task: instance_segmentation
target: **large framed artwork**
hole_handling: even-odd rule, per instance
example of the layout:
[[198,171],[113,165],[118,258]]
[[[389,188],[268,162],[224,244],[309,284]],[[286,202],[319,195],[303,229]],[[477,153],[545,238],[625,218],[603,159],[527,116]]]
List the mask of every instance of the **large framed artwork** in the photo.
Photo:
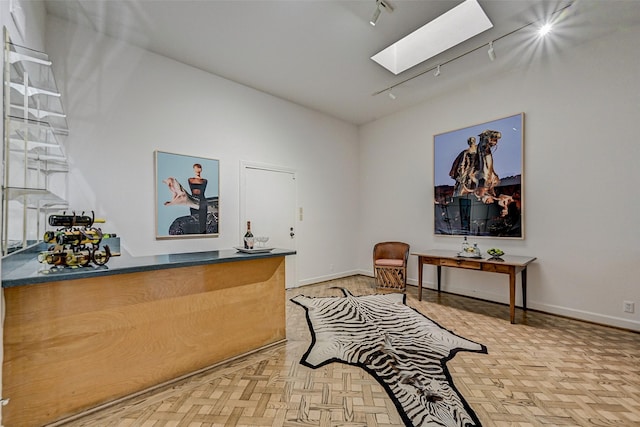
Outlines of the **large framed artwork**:
[[523,217],[523,168],[524,112],[512,116],[440,134],[434,136],[434,230],[436,235],[460,236],[464,235],[509,238],[524,238]]
[[155,150],[154,155],[155,161],[156,239],[207,237],[217,237],[219,232],[219,160],[164,152]]

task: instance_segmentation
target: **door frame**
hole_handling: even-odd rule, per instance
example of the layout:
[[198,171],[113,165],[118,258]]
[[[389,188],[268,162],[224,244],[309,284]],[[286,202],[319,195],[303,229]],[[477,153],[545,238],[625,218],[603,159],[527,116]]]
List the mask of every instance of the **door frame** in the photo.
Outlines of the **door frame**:
[[[287,173],[292,175],[295,182],[294,207],[293,215],[294,221],[294,232],[297,232],[298,224],[297,213],[298,199],[297,176],[297,171],[291,168],[256,162],[240,160],[240,177],[239,184],[240,188],[239,193],[240,197],[239,204],[239,228],[238,241],[240,241],[240,237],[244,235],[245,231],[244,225],[246,222],[246,169],[256,169],[274,172]],[[297,250],[297,238],[294,238],[294,244],[292,249]]]

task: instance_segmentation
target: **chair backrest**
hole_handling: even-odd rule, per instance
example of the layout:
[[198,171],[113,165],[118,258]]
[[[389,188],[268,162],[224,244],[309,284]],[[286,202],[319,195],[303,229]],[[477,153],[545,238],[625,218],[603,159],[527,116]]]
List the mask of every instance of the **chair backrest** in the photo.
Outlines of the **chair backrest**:
[[373,258],[374,262],[378,259],[402,259],[406,263],[408,257],[410,245],[406,243],[402,242],[397,242],[394,241],[390,242],[381,242],[374,245],[373,252]]

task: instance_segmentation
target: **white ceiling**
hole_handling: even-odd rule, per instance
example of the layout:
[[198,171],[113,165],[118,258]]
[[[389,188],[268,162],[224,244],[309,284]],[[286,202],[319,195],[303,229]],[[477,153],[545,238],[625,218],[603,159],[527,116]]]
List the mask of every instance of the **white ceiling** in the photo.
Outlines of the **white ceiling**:
[[[497,59],[491,63],[486,52],[487,43],[536,20],[541,24],[553,11],[569,4],[569,0],[478,0],[494,25],[492,29],[396,76],[370,59],[374,54],[443,13],[459,4],[462,0],[387,0],[395,8],[391,14],[383,12],[376,27],[368,22],[375,8],[375,0],[48,0],[44,2],[48,13],[57,17],[91,27],[99,32],[242,84],[355,124],[362,124],[425,101],[474,79],[504,71],[515,66],[524,66],[551,52],[557,52],[606,33],[640,23],[640,1],[578,0],[568,9],[554,16],[563,27],[556,35],[556,41],[534,41],[534,24],[494,43]],[[392,100],[386,93],[372,95],[420,73],[424,74],[393,89],[396,99]],[[442,74],[435,78],[430,70],[442,63]]]

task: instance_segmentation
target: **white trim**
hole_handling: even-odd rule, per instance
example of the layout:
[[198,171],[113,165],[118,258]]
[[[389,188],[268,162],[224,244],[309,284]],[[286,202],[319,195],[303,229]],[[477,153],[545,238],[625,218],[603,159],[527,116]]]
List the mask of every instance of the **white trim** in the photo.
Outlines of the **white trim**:
[[349,271],[338,273],[333,273],[329,275],[320,276],[312,278],[299,281],[298,286],[303,286],[310,285],[332,280],[353,276],[358,275],[367,275],[358,270]]
[[[547,314],[563,316],[574,320],[590,322],[605,326],[612,326],[640,332],[640,321],[607,315],[544,303],[529,300],[527,302],[527,307]],[[466,293],[450,287],[445,289],[443,283],[443,290],[453,294],[479,299],[500,304],[507,304],[504,300],[506,295],[498,295],[494,293],[477,290],[472,294]],[[423,282],[423,290],[427,289],[437,291],[437,284],[430,282]],[[516,306],[521,305],[520,284],[517,287],[517,295]],[[417,279],[408,278],[406,283],[417,287]]]
[[[616,327],[634,331],[640,331],[640,321],[619,317],[604,315],[597,313],[537,302],[528,300],[527,304],[528,308],[547,314],[562,316],[578,321],[585,321],[594,323],[599,325]],[[508,304],[502,301],[506,295],[498,295],[494,293],[479,291],[472,294],[466,294],[455,289],[449,288],[442,290],[456,295],[479,299],[500,304]],[[361,275],[370,277],[374,277],[372,270],[359,269],[351,272],[337,273],[330,276],[325,276],[313,279],[306,280],[299,284],[303,285],[311,284],[333,279],[347,277],[350,275]],[[437,291],[437,286],[434,282],[425,282],[423,284],[423,290]],[[407,285],[413,286],[417,287],[418,280],[414,278],[407,278]],[[516,305],[521,304],[521,299],[518,299]],[[519,285],[517,291],[520,298],[520,289]],[[423,293],[423,301],[425,300]]]

